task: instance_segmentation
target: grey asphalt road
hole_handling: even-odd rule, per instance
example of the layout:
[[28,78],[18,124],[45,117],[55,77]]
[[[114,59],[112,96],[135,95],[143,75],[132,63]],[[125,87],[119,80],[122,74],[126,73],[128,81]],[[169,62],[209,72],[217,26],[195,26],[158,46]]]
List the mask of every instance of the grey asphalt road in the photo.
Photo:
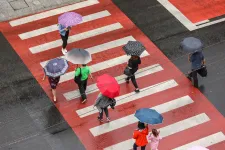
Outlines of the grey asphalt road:
[[75,150],[83,150],[85,149],[75,134],[63,118],[60,113],[54,105],[49,99],[45,93],[30,72],[2,34],[0,32],[0,43],[1,47],[0,54],[0,98],[1,96],[0,105],[0,150]]
[[205,47],[203,51],[205,55],[209,74],[207,78],[201,79],[200,77],[200,89],[202,92],[221,113],[225,116],[225,108],[224,110],[225,103],[224,99],[225,95],[224,88],[225,90],[225,77],[223,77],[225,71],[225,67],[223,67],[225,60],[224,54],[225,46],[225,22],[220,23],[210,26],[196,30],[191,32],[187,29],[171,14],[156,0],[143,0],[139,1],[135,0],[112,0],[144,33],[148,36],[150,40],[154,42],[157,47],[184,73],[188,72],[190,68],[190,65],[187,60],[187,54],[183,52],[179,49],[179,45],[183,38],[190,36],[196,37],[202,40]]

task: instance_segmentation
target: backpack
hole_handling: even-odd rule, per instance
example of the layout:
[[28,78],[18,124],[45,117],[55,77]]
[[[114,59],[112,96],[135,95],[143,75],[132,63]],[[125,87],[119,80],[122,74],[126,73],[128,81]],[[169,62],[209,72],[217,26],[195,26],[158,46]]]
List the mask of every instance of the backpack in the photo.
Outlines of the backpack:
[[82,80],[81,79],[82,76],[81,69],[80,67],[80,74],[79,75],[74,77],[74,79],[75,83],[80,84]]

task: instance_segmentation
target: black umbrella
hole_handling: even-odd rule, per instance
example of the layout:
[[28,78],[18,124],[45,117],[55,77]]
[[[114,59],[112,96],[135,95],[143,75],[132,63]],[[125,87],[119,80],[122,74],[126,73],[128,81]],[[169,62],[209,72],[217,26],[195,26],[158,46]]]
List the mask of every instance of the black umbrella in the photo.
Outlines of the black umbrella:
[[141,42],[137,41],[128,41],[128,42],[123,48],[123,49],[127,55],[131,55],[140,56],[146,48],[145,48]]
[[191,53],[195,52],[200,51],[203,49],[203,42],[202,44],[201,40],[198,39],[193,37],[187,37],[189,38],[185,38],[181,43],[181,45],[180,45],[183,50],[187,52]]

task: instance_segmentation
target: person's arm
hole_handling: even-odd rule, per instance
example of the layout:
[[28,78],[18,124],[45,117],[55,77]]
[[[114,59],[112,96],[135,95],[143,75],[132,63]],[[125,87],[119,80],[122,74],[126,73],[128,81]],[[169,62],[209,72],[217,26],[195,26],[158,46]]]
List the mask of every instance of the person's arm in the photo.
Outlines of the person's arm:
[[129,59],[128,64],[129,69],[133,69],[132,68],[133,64],[132,66],[132,61],[133,60]]
[[62,25],[58,24],[58,28],[60,33],[61,33],[68,30],[68,28],[64,28]]
[[91,78],[92,80],[93,78],[92,74],[89,68],[89,74]]
[[191,57],[191,54],[188,54],[188,61],[191,62],[191,59],[190,61]]
[[75,72],[75,76],[79,76],[80,74],[81,69],[80,68],[76,68]]
[[45,72],[42,80],[45,80],[46,76]]
[[138,138],[138,134],[134,131],[133,135],[133,139],[137,139]]
[[139,60],[138,64],[141,64],[141,60],[139,56]]

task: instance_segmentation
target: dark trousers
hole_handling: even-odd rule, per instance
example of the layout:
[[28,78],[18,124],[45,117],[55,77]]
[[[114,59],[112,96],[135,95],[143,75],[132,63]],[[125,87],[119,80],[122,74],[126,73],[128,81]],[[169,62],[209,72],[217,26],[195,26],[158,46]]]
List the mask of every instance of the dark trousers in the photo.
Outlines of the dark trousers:
[[[136,143],[134,143],[133,148],[133,150],[137,150],[137,149],[138,145],[137,147]],[[141,146],[141,150],[145,150],[146,144],[145,146]]]
[[99,112],[99,118],[102,119],[103,117],[103,111],[104,111],[107,118],[109,117],[108,110],[107,106],[106,108],[101,108],[102,110],[100,114]]
[[139,88],[138,87],[136,80],[135,75],[134,76],[135,72],[139,69],[137,68],[133,68],[135,69],[131,69],[130,71],[132,75],[126,78],[127,82],[128,80],[129,82],[130,78],[135,88]]
[[87,99],[86,93],[85,93],[87,85],[87,81],[88,79],[82,81],[80,81],[82,82],[78,84],[79,89],[82,99],[82,100]]
[[199,69],[197,70],[192,70],[192,71],[189,75],[189,77],[193,79],[193,83],[196,88],[198,88],[198,79],[197,74],[201,71]]
[[66,48],[69,35],[69,30],[67,31],[66,32],[65,36],[64,36],[60,34],[61,36],[61,38],[63,42],[62,46],[64,50]]

